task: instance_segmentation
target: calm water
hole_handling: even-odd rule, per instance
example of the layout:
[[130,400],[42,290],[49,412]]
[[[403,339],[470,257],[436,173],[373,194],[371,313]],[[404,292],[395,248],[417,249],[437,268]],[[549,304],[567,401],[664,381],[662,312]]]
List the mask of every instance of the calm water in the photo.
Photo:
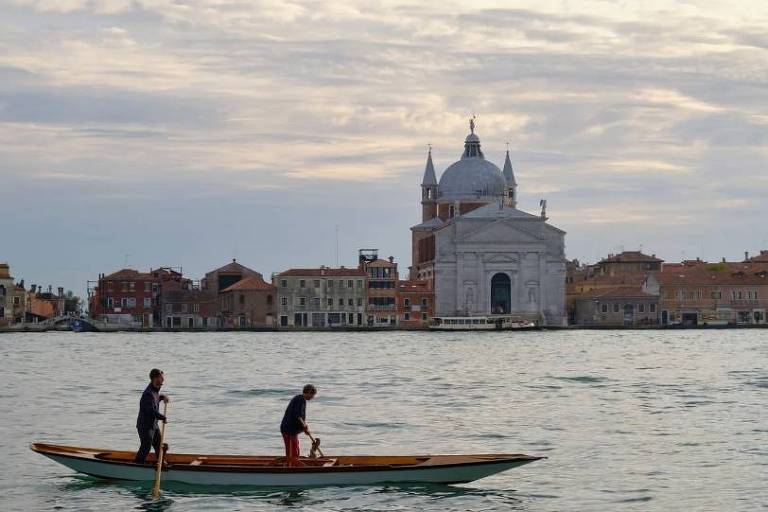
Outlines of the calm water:
[[[377,333],[64,334],[0,334],[0,456],[0,510],[273,510],[286,508],[312,510],[525,510],[529,511],[718,510],[729,511],[768,508],[768,330],[668,332],[597,331],[499,334]],[[140,392],[152,365],[166,370],[166,392],[172,396],[167,436],[173,451],[279,453],[283,450],[278,427],[286,401],[306,382],[314,382],[321,392],[307,409],[310,423],[328,453],[520,452],[545,456],[549,459],[465,486],[326,488],[300,491],[175,488],[166,490],[161,501],[149,499],[147,487],[106,483],[80,476],[28,450],[28,443],[38,440],[93,446],[136,449],[134,422]]]

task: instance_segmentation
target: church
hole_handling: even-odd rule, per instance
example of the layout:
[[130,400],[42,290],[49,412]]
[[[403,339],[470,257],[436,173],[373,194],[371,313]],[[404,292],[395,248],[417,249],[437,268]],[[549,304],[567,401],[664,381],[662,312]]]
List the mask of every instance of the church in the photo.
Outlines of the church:
[[546,201],[541,200],[541,214],[533,215],[517,209],[517,185],[508,150],[502,170],[484,157],[474,121],[470,120],[470,133],[465,140],[463,153],[459,160],[447,167],[438,182],[433,164],[431,147],[428,155],[421,188],[422,222],[412,228],[412,254],[411,279],[432,280],[435,297],[435,317],[477,317],[502,316],[543,326],[566,326],[564,232],[547,222]]

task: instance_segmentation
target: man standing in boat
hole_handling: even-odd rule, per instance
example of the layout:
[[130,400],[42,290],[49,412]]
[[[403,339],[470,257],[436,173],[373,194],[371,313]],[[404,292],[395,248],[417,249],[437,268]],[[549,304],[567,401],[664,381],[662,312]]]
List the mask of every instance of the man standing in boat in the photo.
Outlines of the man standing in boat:
[[141,396],[139,412],[136,425],[140,441],[140,447],[135,457],[134,462],[138,464],[144,464],[149,453],[151,447],[153,447],[158,458],[159,457],[161,448],[160,431],[158,427],[158,419],[166,423],[166,417],[159,410],[159,401],[169,402],[169,398],[165,395],[159,393],[164,381],[164,373],[160,370],[155,368],[150,371],[150,382]]
[[286,463],[289,466],[295,466],[302,465],[299,460],[300,454],[299,435],[302,431],[311,437],[311,433],[308,425],[306,422],[306,403],[316,396],[317,390],[311,383],[304,386],[302,393],[297,395],[292,398],[287,407],[280,428],[285,445]]

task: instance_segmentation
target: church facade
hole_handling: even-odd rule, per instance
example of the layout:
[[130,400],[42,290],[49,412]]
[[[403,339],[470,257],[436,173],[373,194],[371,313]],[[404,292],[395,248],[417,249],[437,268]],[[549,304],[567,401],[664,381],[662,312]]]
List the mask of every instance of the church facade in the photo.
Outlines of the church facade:
[[461,158],[444,170],[438,183],[430,149],[421,186],[422,223],[412,227],[412,256],[411,279],[431,280],[435,290],[435,317],[509,316],[516,320],[534,322],[538,325],[561,326],[566,325],[564,232],[547,222],[545,201],[541,202],[541,214],[533,215],[517,209],[517,186],[508,150],[502,170],[486,159],[472,120]]

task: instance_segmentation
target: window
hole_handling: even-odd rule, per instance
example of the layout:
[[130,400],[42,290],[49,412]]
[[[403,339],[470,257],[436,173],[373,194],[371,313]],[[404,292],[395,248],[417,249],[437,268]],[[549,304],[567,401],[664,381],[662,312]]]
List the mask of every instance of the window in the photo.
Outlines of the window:
[[15,305],[19,305],[20,303],[20,297],[16,296],[13,299],[13,304]]
[[422,321],[427,321],[427,313],[422,313]]
[[363,280],[357,280],[357,287],[358,289],[362,289],[363,287]]
[[280,281],[281,285],[281,288],[287,288],[288,286],[288,281],[286,280],[282,280]]
[[134,291],[135,289],[135,282],[129,282],[129,287],[131,291]]
[[200,309],[200,305],[198,304],[193,304],[192,311],[195,313],[199,313]]
[[339,298],[338,301],[338,305],[341,307],[345,306],[344,305],[344,300],[343,298]]
[[650,311],[651,313],[655,313],[656,311],[656,304],[650,304]]
[[245,304],[245,296],[242,294],[240,294],[239,297],[239,302],[241,305]]
[[332,298],[328,298],[327,301],[327,306],[332,307],[333,305],[333,300]]
[[320,288],[320,280],[314,280],[313,283],[313,287],[316,288]]
[[406,307],[410,307],[410,300],[409,298],[405,298],[404,301],[404,306]]
[[286,297],[281,297],[280,300],[281,305],[283,306],[287,306],[288,302],[288,298]]
[[455,207],[454,205],[450,205],[449,208],[449,218],[453,218],[455,214]]
[[736,292],[735,290],[731,292],[732,300],[736,300]]
[[313,305],[317,307],[321,306],[320,305],[320,299],[319,297],[315,297],[314,299],[313,297]]
[[722,292],[720,291],[712,291],[710,295],[712,299],[721,299],[722,297]]
[[410,315],[409,313],[405,313],[403,316],[403,320],[405,321],[409,321],[410,319]]
[[606,304],[602,304],[601,306],[601,310],[604,314],[605,313],[608,311],[608,305]]
[[305,306],[306,304],[306,297],[300,297],[299,302],[299,303],[301,306]]
[[114,301],[112,297],[108,297],[106,302],[108,308],[113,308],[114,305]]
[[428,305],[428,298],[422,298],[422,305],[423,307],[427,307]]
[[145,282],[144,285],[144,291],[146,292],[150,292],[151,290],[151,282]]
[[187,313],[188,311],[188,304],[184,303],[182,304],[181,305],[181,312],[183,313]]
[[348,306],[354,306],[354,299],[350,298],[348,300]]
[[334,284],[333,280],[329,279],[327,282],[328,289],[333,288],[333,282]]
[[348,288],[352,288],[354,287],[354,283],[353,280],[348,280],[347,282],[347,286]]
[[144,308],[151,308],[152,306],[152,299],[150,298],[144,298],[143,303]]
[[362,306],[363,304],[363,299],[361,298],[357,298],[357,306]]
[[644,313],[645,311],[645,304],[639,304],[638,308],[640,313]]
[[302,280],[299,281],[299,287],[301,288],[305,288],[306,284],[306,281],[302,279]]
[[113,283],[112,281],[108,281],[107,284],[108,290],[110,290],[110,292],[113,288]]
[[344,286],[344,280],[338,280],[338,286],[339,288],[343,288]]
[[619,304],[614,304],[613,307],[613,311],[614,313],[618,313],[620,309]]

